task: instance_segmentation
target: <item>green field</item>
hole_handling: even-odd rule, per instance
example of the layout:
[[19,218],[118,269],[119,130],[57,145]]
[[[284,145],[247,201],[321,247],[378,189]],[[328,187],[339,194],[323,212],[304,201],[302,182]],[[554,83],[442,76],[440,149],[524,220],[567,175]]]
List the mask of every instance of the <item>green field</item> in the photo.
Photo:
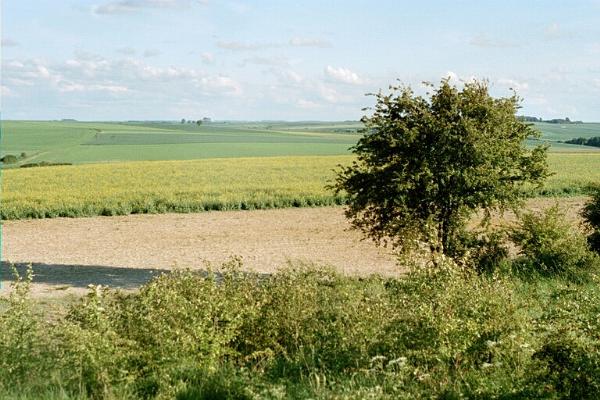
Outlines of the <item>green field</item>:
[[542,131],[544,139],[550,141],[563,141],[580,137],[588,138],[598,136],[600,136],[600,123],[581,123],[565,124],[543,123],[535,123],[535,126]]
[[542,133],[542,138],[539,140],[532,140],[527,142],[531,145],[536,145],[540,143],[545,143],[550,144],[550,148],[552,152],[600,152],[599,148],[588,146],[568,144],[562,142],[575,138],[588,138],[600,136],[600,123],[566,124],[542,123],[536,123],[535,125]]
[[[120,123],[4,121],[2,125],[2,155],[26,153],[26,157],[20,160],[19,164],[43,161],[74,163],[93,163],[122,161],[165,160],[189,160],[193,159],[306,155],[339,155],[348,153],[348,148],[357,142],[358,136],[351,127],[345,132],[345,125],[328,124],[324,128],[317,126],[308,129],[305,123],[295,125],[289,123],[277,125],[261,123],[214,123],[202,125],[173,123]],[[344,132],[335,132],[336,128]]]
[[[2,127],[1,155],[26,153],[18,164],[46,161],[76,164],[127,161],[184,160],[215,158],[322,155],[344,155],[360,136],[357,132],[362,125],[358,122],[217,122],[200,126],[175,122],[66,122],[44,121],[4,121]],[[543,133],[542,141],[551,144],[552,152],[600,152],[600,148],[559,143],[570,138],[600,136],[600,124],[570,124],[566,125],[541,123],[536,125]],[[530,141],[532,145],[540,141]]]

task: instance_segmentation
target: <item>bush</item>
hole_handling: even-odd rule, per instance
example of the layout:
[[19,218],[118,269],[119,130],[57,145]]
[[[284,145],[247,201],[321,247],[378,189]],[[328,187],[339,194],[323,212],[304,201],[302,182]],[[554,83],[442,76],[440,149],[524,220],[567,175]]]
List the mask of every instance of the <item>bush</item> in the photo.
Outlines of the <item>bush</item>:
[[493,273],[509,262],[509,251],[506,245],[506,232],[499,230],[488,230],[481,232],[463,230],[454,242],[454,246],[452,250],[451,256],[461,264],[470,268],[480,273]]
[[546,381],[559,398],[580,399],[597,399],[600,392],[600,353],[597,346],[587,346],[576,339],[565,336],[551,338],[542,348],[534,353],[533,358],[542,361],[536,381]]
[[554,275],[562,275],[573,278],[581,277],[583,273],[598,264],[598,257],[588,250],[585,237],[568,223],[560,212],[557,205],[543,212],[538,213],[528,212],[522,215],[518,223],[509,233],[509,237],[519,249],[521,257],[514,262],[516,269],[521,272],[528,274],[549,276]]
[[126,399],[131,398],[183,399],[384,398],[538,398],[583,397],[597,390],[600,381],[598,343],[600,295],[597,284],[566,283],[559,279],[523,282],[514,277],[495,274],[477,274],[448,262],[436,270],[415,270],[398,279],[344,277],[328,269],[294,265],[267,277],[240,272],[240,262],[234,259],[218,273],[179,271],[159,276],[138,291],[125,294],[95,286],[65,316],[47,321],[33,312],[25,281],[0,311],[0,398]]
[[18,162],[18,160],[16,156],[9,154],[8,154],[0,158],[0,161],[5,164],[14,164]]
[[600,254],[600,187],[596,187],[592,193],[592,197],[586,204],[582,212],[582,216],[586,224],[587,224],[591,231],[590,235],[588,237],[588,244],[592,250]]
[[49,166],[57,166],[72,165],[72,163],[60,162],[54,162],[40,161],[42,162],[32,163],[26,163],[20,166],[22,167],[21,168],[44,167]]

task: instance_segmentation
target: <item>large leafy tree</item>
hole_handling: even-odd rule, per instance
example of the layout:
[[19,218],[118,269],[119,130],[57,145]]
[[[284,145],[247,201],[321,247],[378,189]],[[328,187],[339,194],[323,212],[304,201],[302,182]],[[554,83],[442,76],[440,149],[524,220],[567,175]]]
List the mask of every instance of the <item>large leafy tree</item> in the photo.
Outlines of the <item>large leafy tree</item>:
[[371,115],[361,118],[364,124],[363,135],[353,150],[358,159],[351,165],[340,169],[333,187],[339,192],[346,192],[348,197],[346,213],[353,225],[378,242],[391,243],[403,251],[425,242],[434,254],[451,255],[468,216],[476,210],[490,211],[496,208],[502,209],[519,202],[524,184],[541,184],[547,175],[546,146],[540,146],[530,149],[525,146],[525,139],[538,137],[539,133],[529,124],[521,121],[515,116],[521,100],[516,94],[506,98],[494,98],[489,95],[487,81],[467,82],[460,90],[446,79],[437,87],[426,83],[429,90],[425,97],[416,95],[409,87],[390,86],[390,94],[376,94],[376,104]]

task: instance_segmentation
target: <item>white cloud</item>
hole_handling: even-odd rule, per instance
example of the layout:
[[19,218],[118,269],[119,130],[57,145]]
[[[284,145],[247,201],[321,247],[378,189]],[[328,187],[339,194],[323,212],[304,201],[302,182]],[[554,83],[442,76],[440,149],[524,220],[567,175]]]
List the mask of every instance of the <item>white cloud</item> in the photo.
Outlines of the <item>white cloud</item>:
[[325,48],[332,47],[332,44],[328,41],[324,39],[314,38],[295,37],[290,39],[289,45],[295,47],[310,47]]
[[458,74],[452,71],[448,71],[442,76],[445,78],[449,78],[451,84],[461,86],[462,84],[477,81],[478,79],[477,77],[473,75],[467,76],[461,76]]
[[600,54],[600,42],[596,42],[598,43],[593,43],[586,46],[586,51],[588,54],[595,55]]
[[469,42],[470,45],[478,47],[487,48],[503,48],[518,47],[518,44],[500,39],[491,38],[484,34],[479,34],[472,38]]
[[1,86],[0,87],[0,96],[4,97],[8,97],[12,95],[13,94],[11,90],[7,87],[3,85]]
[[555,22],[545,27],[544,32],[544,39],[547,41],[557,40],[570,38],[574,35],[572,33],[563,30],[558,22]]
[[268,56],[270,57],[262,56],[255,56],[249,57],[244,59],[242,65],[248,63],[260,65],[277,66],[287,66],[291,63],[289,61],[286,57],[274,56]]
[[12,39],[8,38],[2,38],[1,41],[1,46],[4,47],[14,47],[19,45],[19,43]]
[[173,66],[165,67],[156,67],[148,65],[143,65],[142,63],[136,62],[132,72],[137,75],[138,78],[160,80],[164,81],[173,80],[189,79],[189,80],[201,77],[201,73],[194,69],[183,67],[177,67]]
[[458,83],[460,80],[458,76],[459,75],[452,71],[448,71],[445,75],[452,83]]
[[319,107],[321,106],[317,103],[313,101],[303,99],[299,99],[297,102],[297,106],[303,109],[314,109]]
[[123,55],[131,56],[136,54],[136,50],[130,47],[123,47],[117,49],[116,52]]
[[235,51],[253,51],[272,48],[291,47],[312,47],[323,48],[332,47],[332,44],[327,40],[316,38],[293,37],[287,42],[280,41],[276,42],[254,42],[230,41],[221,40],[216,43],[217,47],[224,49]]
[[325,86],[321,86],[319,89],[320,94],[322,98],[331,103],[336,103],[341,100],[341,97],[339,93],[334,89],[330,87]]
[[204,64],[213,64],[215,60],[214,56],[212,53],[208,52],[205,52],[201,54],[201,59]]
[[350,84],[362,84],[363,80],[358,74],[354,72],[349,69],[341,67],[337,68],[328,65],[325,69],[325,75],[329,78],[335,81]]
[[97,14],[108,15],[134,13],[146,9],[185,9],[189,8],[194,4],[206,4],[206,1],[180,0],[118,0],[114,1],[110,1],[93,7],[93,12]]
[[541,94],[536,94],[538,95],[527,96],[527,98],[525,98],[524,102],[529,104],[531,105],[540,106],[547,105],[549,102],[548,98],[545,95]]
[[21,87],[25,89],[35,87],[36,92],[60,94],[73,96],[79,93],[86,96],[95,96],[100,99],[102,95],[120,96],[130,98],[137,96],[171,99],[186,95],[194,98],[211,97],[240,97],[243,93],[242,85],[232,77],[224,75],[212,75],[198,69],[174,66],[165,67],[152,65],[135,59],[110,60],[83,52],[84,59],[76,57],[61,63],[48,64],[39,60],[4,61],[4,79],[8,92],[13,87]]
[[290,83],[297,84],[303,82],[303,77],[298,73],[290,69],[286,69],[272,68],[271,71],[282,83],[286,84]]
[[158,56],[162,53],[158,50],[154,49],[148,49],[144,51],[143,55],[145,58],[156,57],[154,56]]
[[506,78],[502,78],[497,80],[498,84],[509,88],[514,90],[518,92],[523,92],[528,90],[529,86],[528,82],[523,81],[519,81],[512,79]]
[[118,85],[111,85],[97,84],[87,85],[80,83],[67,83],[59,85],[58,90],[61,92],[75,92],[96,91],[114,93],[122,93],[130,91],[127,87]]
[[205,77],[195,82],[197,86],[212,94],[216,94],[238,96],[242,95],[242,88],[240,84],[232,78],[225,76],[218,76],[214,77]]
[[216,45],[220,48],[235,51],[248,51],[257,50],[276,47],[281,47],[281,44],[275,43],[251,43],[236,41],[218,41]]

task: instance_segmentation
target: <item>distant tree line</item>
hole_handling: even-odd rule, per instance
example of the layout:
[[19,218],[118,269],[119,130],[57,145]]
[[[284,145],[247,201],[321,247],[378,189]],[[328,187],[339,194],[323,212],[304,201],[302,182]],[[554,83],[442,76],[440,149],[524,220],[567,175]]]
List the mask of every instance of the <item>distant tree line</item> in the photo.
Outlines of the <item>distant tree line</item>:
[[541,118],[529,116],[520,116],[516,117],[521,121],[526,122],[541,122],[557,124],[577,124],[584,123],[581,121],[573,121],[568,117],[563,118],[565,119],[559,119],[561,118],[554,119],[544,120]]
[[209,123],[211,122],[211,118],[205,117],[199,120],[187,120],[184,118],[181,119],[181,124],[187,124],[185,123],[191,124],[202,125],[202,123]]
[[581,137],[579,138],[575,138],[565,141],[565,143],[572,144],[590,146],[596,147],[600,147],[600,137],[596,137],[586,138]]

